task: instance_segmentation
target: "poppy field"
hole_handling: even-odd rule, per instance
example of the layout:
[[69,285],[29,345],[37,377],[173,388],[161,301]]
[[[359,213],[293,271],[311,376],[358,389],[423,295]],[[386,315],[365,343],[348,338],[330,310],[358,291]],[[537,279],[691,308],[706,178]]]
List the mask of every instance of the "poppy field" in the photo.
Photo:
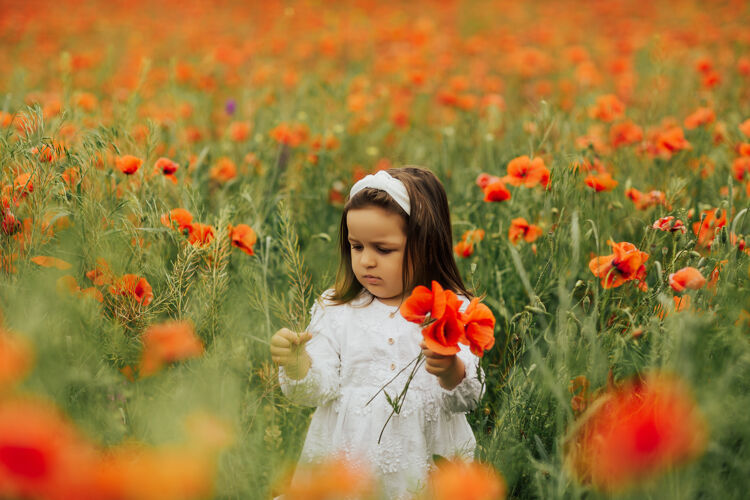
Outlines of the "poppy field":
[[421,164],[437,174],[449,197],[458,269],[496,318],[494,346],[483,354],[484,395],[468,418],[478,442],[474,465],[444,461],[416,498],[456,499],[537,498],[744,498],[750,488],[750,82],[750,5],[743,1],[511,1],[317,2],[35,0],[2,2],[0,9],[0,396],[0,499],[268,499],[285,491],[290,499],[380,498],[378,482],[335,460],[299,474],[303,485],[288,486],[313,409],[296,406],[281,394],[268,340],[281,326],[303,332],[315,297],[333,284],[338,260],[338,223],[350,187],[365,175],[392,167]]

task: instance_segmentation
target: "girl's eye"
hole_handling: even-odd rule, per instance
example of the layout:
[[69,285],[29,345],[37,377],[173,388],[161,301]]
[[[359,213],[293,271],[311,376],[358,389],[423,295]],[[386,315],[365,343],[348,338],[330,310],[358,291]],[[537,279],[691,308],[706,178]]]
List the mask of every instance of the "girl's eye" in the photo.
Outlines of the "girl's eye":
[[390,249],[387,249],[377,248],[378,252],[379,252],[383,254],[388,254],[394,251]]
[[362,249],[362,246],[360,245],[355,244],[351,244],[351,249],[354,250],[358,251]]

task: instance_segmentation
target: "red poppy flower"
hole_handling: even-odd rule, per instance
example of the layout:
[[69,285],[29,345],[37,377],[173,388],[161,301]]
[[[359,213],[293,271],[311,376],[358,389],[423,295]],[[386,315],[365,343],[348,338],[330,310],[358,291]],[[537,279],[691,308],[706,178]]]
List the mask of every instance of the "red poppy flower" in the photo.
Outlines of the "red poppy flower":
[[418,323],[423,325],[422,333],[426,344],[429,349],[439,354],[448,355],[455,354],[459,351],[458,342],[464,335],[463,325],[459,320],[459,309],[462,303],[455,293],[449,290],[444,290],[438,282],[432,281],[432,290],[420,285],[415,288],[400,308],[401,315],[408,321]]
[[582,416],[582,421],[567,452],[568,463],[581,482],[589,483],[601,490],[609,492],[621,490],[643,479],[663,471],[672,466],[696,458],[704,451],[706,440],[706,426],[694,400],[679,380],[658,374],[647,376],[644,381],[634,380],[606,392],[591,404],[592,411]]
[[[716,209],[701,212],[702,217],[702,221],[693,222],[693,230],[698,239],[697,244],[699,246],[708,248],[715,237],[717,231],[726,225],[726,210]],[[721,211],[721,216],[717,218],[717,214]]]
[[682,221],[672,216],[667,216],[659,219],[653,223],[651,227],[658,230],[674,232],[679,231],[686,233],[687,230]]
[[162,224],[168,227],[172,228],[175,223],[178,230],[181,231],[189,228],[192,223],[193,217],[191,213],[185,209],[180,208],[176,208],[167,213],[162,215],[160,220]]
[[454,247],[454,251],[457,255],[461,257],[466,258],[470,257],[473,253],[474,247],[473,243],[462,240],[457,243]]
[[149,305],[153,299],[153,294],[151,286],[146,279],[134,274],[125,274],[109,288],[110,293],[117,295],[124,295],[132,297],[144,307]]
[[214,238],[215,232],[213,226],[200,223],[193,223],[188,226],[189,233],[188,238],[189,243],[193,244],[197,244],[201,246],[209,244]]
[[698,289],[702,287],[706,284],[706,280],[697,268],[689,267],[685,267],[676,272],[669,275],[669,284],[676,292],[681,292],[687,288],[692,289]]
[[749,118],[745,120],[738,126],[739,129],[745,136],[750,138],[750,118]]
[[710,108],[706,107],[700,107],[685,119],[684,125],[687,130],[698,128],[696,127],[707,125],[714,122],[716,118],[714,111]]
[[619,98],[613,94],[608,94],[597,97],[595,106],[590,111],[590,117],[606,122],[610,122],[623,116],[625,110],[625,106]]
[[500,202],[505,201],[511,198],[511,193],[505,186],[502,180],[498,180],[488,184],[484,189],[484,201],[491,202]]
[[446,461],[434,469],[428,479],[427,498],[434,500],[493,500],[505,498],[507,488],[502,476],[489,465],[476,462],[467,463],[456,461]]
[[602,172],[597,175],[590,175],[585,178],[584,181],[586,185],[592,188],[597,192],[606,191],[610,191],[618,185],[618,181],[614,180],[610,174],[606,172]]
[[544,187],[547,187],[549,180],[550,172],[545,166],[542,158],[537,157],[532,160],[525,155],[513,159],[509,163],[507,169],[507,180],[511,185],[518,186],[522,185],[530,188],[540,184]]
[[256,234],[252,228],[245,224],[240,224],[236,226],[229,226],[230,237],[233,246],[239,248],[249,255],[254,255],[253,246],[257,240]]
[[172,321],[148,327],[142,336],[143,348],[139,370],[140,376],[149,376],[155,374],[165,364],[201,356],[205,347],[194,331],[192,324],[184,321]]
[[490,309],[485,305],[480,303],[478,298],[473,298],[467,308],[461,315],[461,320],[464,324],[464,331],[465,335],[462,343],[469,345],[471,352],[482,358],[484,351],[492,348],[495,341],[494,334],[495,318]]
[[515,244],[522,238],[529,243],[534,242],[537,238],[543,234],[541,227],[529,223],[523,218],[516,218],[511,221],[511,224],[509,230],[508,237],[511,243]]
[[124,155],[115,159],[116,166],[121,172],[127,175],[131,175],[135,173],[140,167],[143,161],[140,159],[132,155]]
[[611,126],[609,133],[610,142],[613,148],[635,144],[639,142],[643,139],[643,130],[632,122],[628,120]]
[[50,499],[87,498],[85,486],[88,474],[96,465],[94,449],[80,437],[73,426],[50,404],[43,401],[32,399],[11,398],[0,401],[0,498],[41,498]]
[[233,179],[237,176],[237,168],[234,162],[230,158],[222,157],[217,162],[210,170],[209,175],[211,179],[220,183],[225,183]]
[[601,283],[604,288],[610,288],[619,287],[627,281],[634,280],[642,280],[645,276],[645,263],[648,258],[648,254],[637,249],[632,243],[626,242],[616,243],[608,239],[607,244],[611,246],[615,253],[609,255],[596,257],[589,262],[589,267],[592,273],[601,279]]

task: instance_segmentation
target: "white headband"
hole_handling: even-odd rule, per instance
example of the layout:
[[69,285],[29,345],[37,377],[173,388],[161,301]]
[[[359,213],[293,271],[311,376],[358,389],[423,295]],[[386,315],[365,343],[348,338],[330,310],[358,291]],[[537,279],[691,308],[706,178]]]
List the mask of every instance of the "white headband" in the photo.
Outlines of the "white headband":
[[357,193],[366,188],[372,188],[384,191],[405,211],[407,215],[410,215],[410,199],[406,188],[403,182],[393,177],[382,169],[375,174],[368,175],[354,184],[350,191],[349,198],[352,199]]

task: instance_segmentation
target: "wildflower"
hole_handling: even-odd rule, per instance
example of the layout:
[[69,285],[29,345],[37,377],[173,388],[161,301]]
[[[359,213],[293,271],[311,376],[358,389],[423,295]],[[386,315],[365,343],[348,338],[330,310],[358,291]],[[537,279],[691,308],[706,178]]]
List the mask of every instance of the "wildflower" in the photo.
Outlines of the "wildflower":
[[16,177],[13,182],[13,191],[21,197],[25,197],[34,191],[34,185],[31,178],[31,173],[24,173],[17,176]]
[[682,221],[672,216],[667,216],[659,219],[653,223],[651,227],[658,230],[674,232],[679,231],[685,234],[687,230]]
[[95,95],[91,93],[87,92],[80,92],[75,95],[74,99],[75,105],[85,111],[90,112],[94,111],[98,105],[98,101]]
[[231,139],[236,142],[242,142],[246,140],[249,136],[251,129],[250,124],[245,122],[232,122],[229,127],[228,132]]
[[210,170],[209,175],[211,179],[220,183],[225,183],[233,179],[237,176],[237,168],[234,162],[229,157],[222,157],[217,162]]
[[592,273],[597,277],[601,278],[601,283],[604,288],[615,288],[620,286],[627,281],[634,280],[642,281],[645,276],[645,263],[649,256],[648,254],[637,249],[632,243],[626,242],[616,243],[608,239],[607,244],[611,246],[614,252],[613,254],[593,258],[589,263],[589,267]]
[[460,256],[466,258],[472,255],[474,250],[474,243],[484,240],[485,231],[481,229],[477,229],[475,230],[470,230],[463,233],[461,241],[454,246],[455,253]]
[[643,380],[633,380],[603,393],[591,405],[591,411],[581,417],[582,421],[567,451],[568,463],[580,481],[591,484],[598,489],[608,492],[620,491],[640,480],[659,473],[674,465],[694,459],[704,451],[706,440],[706,425],[694,401],[680,380],[661,374],[650,374]]
[[745,136],[750,138],[750,118],[749,118],[745,120],[738,126],[739,129]]
[[175,174],[179,167],[177,163],[170,159],[165,157],[160,157],[155,164],[155,170],[161,173],[167,178],[174,183],[178,182],[174,174]]
[[505,186],[502,180],[498,180],[488,184],[484,189],[484,201],[491,202],[501,202],[507,200],[511,198],[511,193]]
[[[709,248],[718,230],[726,225],[726,211],[717,208],[713,210],[703,211],[701,214],[702,221],[693,222],[693,231],[697,238],[697,245],[701,247]],[[720,212],[721,216],[717,216]]]
[[460,314],[460,318],[464,325],[464,337],[460,342],[469,346],[472,353],[479,357],[483,356],[484,351],[491,349],[495,342],[494,334],[495,318],[490,309],[485,305],[480,303],[478,298],[474,297],[464,312]]
[[45,267],[53,267],[61,270],[65,270],[71,268],[71,264],[63,260],[54,257],[48,256],[35,256],[30,259],[31,261],[40,266]]
[[686,288],[693,289],[698,289],[702,287],[706,284],[706,280],[700,272],[700,271],[692,267],[685,267],[676,272],[669,275],[669,283],[673,290],[680,292],[684,291]]
[[647,193],[643,193],[634,188],[629,188],[625,193],[628,198],[634,203],[637,209],[644,210],[652,206],[661,205],[666,205],[666,196],[662,191],[654,190],[650,191]]
[[126,156],[117,157],[115,161],[116,167],[123,173],[127,175],[131,175],[135,173],[140,167],[143,161],[140,159],[132,155],[124,155]]
[[292,147],[296,147],[303,143],[307,140],[309,133],[307,127],[302,124],[291,124],[282,123],[270,131],[271,137],[279,143]]
[[584,181],[586,185],[592,188],[597,192],[606,191],[610,191],[618,185],[618,181],[614,180],[611,175],[607,172],[603,172],[596,175],[590,175],[585,178]]
[[697,127],[707,125],[713,123],[716,119],[714,111],[710,108],[706,107],[700,107],[685,119],[684,124],[685,128],[689,130],[697,128]]
[[240,249],[249,255],[254,255],[253,246],[257,240],[256,234],[252,228],[245,224],[240,224],[236,226],[229,226],[230,240],[231,238],[232,245]]
[[5,210],[2,216],[2,222],[0,223],[3,233],[10,236],[14,235],[20,231],[22,227],[21,223],[15,216],[15,215],[8,210]]
[[459,350],[458,343],[464,336],[463,326],[459,321],[459,309],[461,302],[453,291],[444,290],[438,282],[432,281],[432,290],[420,285],[416,287],[400,308],[401,315],[408,321],[423,324],[429,322],[422,330],[425,343],[430,350],[439,354],[448,355],[456,354]]
[[597,97],[595,106],[590,111],[590,116],[604,122],[610,122],[622,117],[625,110],[625,106],[615,94],[608,94]]
[[476,185],[483,189],[488,185],[492,183],[500,180],[500,178],[491,175],[486,173],[480,173],[476,180]]
[[213,455],[187,447],[153,448],[131,444],[119,446],[103,454],[94,470],[91,490],[98,492],[86,498],[161,500],[181,500],[191,498],[210,498],[213,494],[213,477],[215,473],[215,467]]
[[109,289],[110,293],[114,295],[120,295],[132,297],[144,307],[149,305],[153,299],[153,294],[151,286],[146,279],[134,274],[125,274],[113,283]]
[[509,163],[507,169],[508,174],[506,178],[507,182],[514,186],[523,186],[531,188],[539,184],[546,188],[549,182],[550,172],[545,166],[543,161],[539,156],[531,160],[528,156],[524,155],[513,159]]
[[365,472],[364,468],[355,463],[339,457],[335,457],[321,463],[303,465],[297,469],[292,483],[284,492],[284,498],[290,500],[327,500],[337,498],[363,499],[373,497],[375,484],[373,478]]
[[200,223],[193,223],[188,226],[188,241],[192,244],[201,246],[209,244],[214,239],[215,233],[213,226]]
[[107,262],[102,258],[98,258],[96,267],[92,270],[85,273],[87,277],[95,286],[101,286],[113,283],[113,274]]
[[524,239],[526,242],[531,243],[535,241],[543,232],[540,226],[530,224],[523,218],[516,218],[511,221],[511,224],[509,230],[508,237],[512,244],[516,244],[519,239]]
[[613,148],[630,145],[640,142],[643,138],[643,130],[632,122],[628,120],[614,125],[610,129],[609,134],[610,142]]
[[71,424],[64,419],[57,409],[50,404],[36,399],[11,398],[0,400],[0,498],[48,498],[52,499],[75,498],[84,498],[86,474],[95,464],[93,450],[78,434]]
[[6,388],[10,387],[17,382],[23,379],[30,370],[33,360],[33,353],[31,345],[26,339],[0,327],[0,393]]
[[461,257],[466,258],[470,257],[473,253],[474,247],[473,243],[462,240],[457,243],[454,247],[454,251],[457,255]]
[[732,164],[732,173],[734,178],[739,182],[746,180],[750,173],[750,156],[740,156],[735,159]]
[[505,498],[507,490],[505,482],[495,469],[489,465],[476,462],[445,461],[440,463],[429,476],[425,498],[433,500],[501,500]]
[[176,208],[167,213],[162,215],[160,220],[163,225],[171,228],[176,224],[178,230],[183,231],[190,228],[193,218],[192,214],[188,210],[180,208]]
[[163,365],[177,361],[198,357],[203,353],[204,348],[201,340],[197,337],[191,324],[185,321],[171,321],[164,323],[152,325],[146,329],[142,336],[143,350],[139,367],[139,374],[144,377],[152,375],[159,371]]

